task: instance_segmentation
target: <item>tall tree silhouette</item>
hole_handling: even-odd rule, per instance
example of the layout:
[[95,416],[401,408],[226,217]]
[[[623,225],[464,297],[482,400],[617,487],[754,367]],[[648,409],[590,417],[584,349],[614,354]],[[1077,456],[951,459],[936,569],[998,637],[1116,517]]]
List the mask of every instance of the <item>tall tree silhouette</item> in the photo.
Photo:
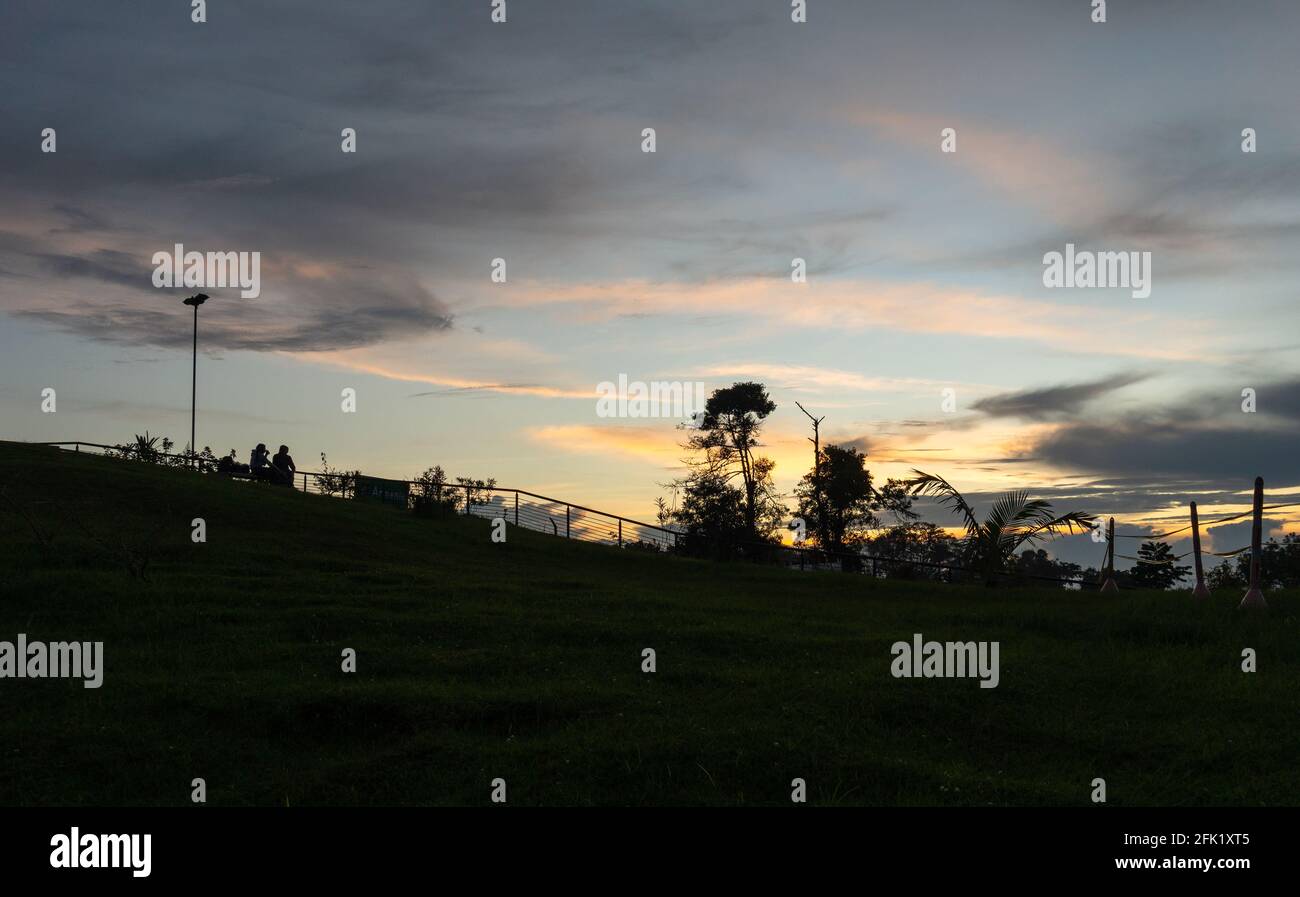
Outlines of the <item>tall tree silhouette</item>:
[[685,447],[697,454],[686,460],[697,475],[706,473],[730,482],[738,479],[744,496],[743,516],[746,528],[753,537],[760,538],[766,535],[767,525],[774,518],[778,521],[782,510],[772,485],[771,474],[775,462],[754,453],[760,446],[759,437],[763,423],[776,407],[762,384],[755,382],[737,382],[731,386],[715,390],[707,401],[697,432],[689,438]]
[[855,449],[828,444],[820,450],[817,464],[794,490],[799,502],[799,512],[806,522],[808,530],[814,535],[819,547],[829,552],[839,553],[864,538],[866,530],[877,525],[878,521],[873,509],[875,494],[870,473],[866,467],[866,456]]
[[819,547],[845,561],[851,559],[843,557],[868,541],[870,531],[882,525],[876,512],[889,512],[897,522],[908,522],[917,516],[910,510],[912,501],[904,483],[890,479],[882,490],[877,490],[866,464],[868,455],[854,448],[828,444],[819,451],[817,463],[795,488],[800,514]]

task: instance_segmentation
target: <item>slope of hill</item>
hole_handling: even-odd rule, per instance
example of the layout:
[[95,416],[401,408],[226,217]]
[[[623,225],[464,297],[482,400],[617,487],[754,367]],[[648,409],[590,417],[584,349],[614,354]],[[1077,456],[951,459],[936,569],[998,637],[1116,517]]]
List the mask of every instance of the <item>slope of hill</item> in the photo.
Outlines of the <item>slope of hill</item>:
[[[505,779],[509,804],[790,804],[792,779],[805,779],[809,804],[1088,804],[1093,778],[1105,778],[1110,804],[1294,804],[1300,801],[1296,696],[1300,687],[1295,595],[1272,594],[1267,616],[1237,614],[1233,594],[1198,607],[1183,593],[1080,594],[1051,590],[992,591],[699,562],[573,542],[510,527],[505,544],[493,544],[487,520],[421,519],[398,510],[7,442],[0,446],[0,639],[104,641],[103,687],[86,690],[79,681],[0,678],[0,804],[187,805],[193,778],[205,779],[210,804],[488,804],[492,779]],[[890,645],[924,635],[925,640],[1000,642],[1000,683],[984,690],[975,679],[894,679]],[[1244,648],[1257,651],[1259,673],[1241,672]],[[193,519],[204,519],[207,542],[191,541]],[[656,673],[641,672],[646,648],[656,651]],[[356,673],[342,672],[342,653],[356,651]]]

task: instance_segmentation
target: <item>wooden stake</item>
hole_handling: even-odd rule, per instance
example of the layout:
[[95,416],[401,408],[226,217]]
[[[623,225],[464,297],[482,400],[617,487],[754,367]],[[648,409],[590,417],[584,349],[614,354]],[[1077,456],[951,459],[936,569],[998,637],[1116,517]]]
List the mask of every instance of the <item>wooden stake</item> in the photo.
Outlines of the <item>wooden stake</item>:
[[1263,610],[1268,608],[1260,586],[1261,573],[1262,512],[1263,506],[1263,477],[1257,477],[1255,481],[1250,572],[1250,582],[1249,587],[1239,606],[1239,609]]
[[1106,567],[1105,578],[1100,591],[1105,592],[1118,592],[1118,587],[1114,577],[1114,518],[1110,517],[1108,521],[1107,535],[1108,545],[1106,555]]
[[1195,575],[1195,586],[1192,594],[1194,598],[1210,598],[1210,593],[1204,579],[1198,516],[1197,504],[1194,500],[1190,505]]

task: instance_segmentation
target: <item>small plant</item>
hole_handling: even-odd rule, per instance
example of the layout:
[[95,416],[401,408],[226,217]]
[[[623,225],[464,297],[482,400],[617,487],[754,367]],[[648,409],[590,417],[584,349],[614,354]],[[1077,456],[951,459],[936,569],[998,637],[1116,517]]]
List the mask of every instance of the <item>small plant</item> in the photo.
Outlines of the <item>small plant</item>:
[[359,470],[350,471],[331,468],[328,463],[326,455],[323,451],[321,454],[322,472],[314,476],[319,490],[322,494],[347,498],[355,496],[356,483],[361,474]]
[[135,434],[133,443],[128,446],[128,454],[135,459],[148,463],[158,463],[163,459],[163,455],[170,446],[170,440],[164,440],[160,448],[160,437],[152,436],[146,430],[145,434]]

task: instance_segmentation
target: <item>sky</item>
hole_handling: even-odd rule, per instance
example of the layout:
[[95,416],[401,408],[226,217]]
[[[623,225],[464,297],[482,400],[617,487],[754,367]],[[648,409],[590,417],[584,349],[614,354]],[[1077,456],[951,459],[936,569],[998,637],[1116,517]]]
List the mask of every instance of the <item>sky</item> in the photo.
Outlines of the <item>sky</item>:
[[[1089,0],[808,1],[806,23],[793,23],[788,1],[507,0],[505,23],[492,22],[492,2],[209,2],[202,24],[183,0],[101,4],[7,0],[0,48],[0,439],[121,442],[144,430],[188,441],[192,320],[184,289],[153,286],[155,251],[259,251],[261,295],[212,288],[199,320],[198,442],[221,453],[286,442],[303,470],[328,462],[379,476],[412,477],[432,465],[648,521],[681,467],[679,420],[600,417],[596,388],[604,381],[764,382],[777,405],[763,439],[785,493],[811,465],[808,424],[795,402],[824,417],[822,440],[865,449],[877,481],[918,468],[943,475],[980,505],[1002,490],[1025,488],[1065,509],[1113,515],[1128,533],[1181,527],[1192,499],[1206,518],[1247,510],[1254,475],[1264,476],[1270,501],[1300,500],[1300,251],[1300,63],[1294,50],[1300,7],[1293,2],[1114,2],[1096,24]],[[1079,250],[1151,253],[1151,290],[1045,287],[1044,253]],[[1052,545],[1063,558],[1096,565],[1101,548],[1081,536]],[[1238,524],[1210,531],[1208,548],[1239,548],[1244,533]],[[1269,514],[1269,533],[1300,531],[1293,509]],[[1242,152],[1243,128],[1256,130],[1256,152]],[[355,129],[356,152],[342,152],[342,129]],[[794,258],[806,260],[807,282],[791,280]],[[42,411],[43,389],[56,389],[57,411]],[[55,129],[56,152],[41,151],[45,128]],[[346,388],[356,390],[356,412],[341,410]],[[643,129],[655,129],[655,152],[643,152]],[[955,153],[940,146],[945,128],[956,132]]]

